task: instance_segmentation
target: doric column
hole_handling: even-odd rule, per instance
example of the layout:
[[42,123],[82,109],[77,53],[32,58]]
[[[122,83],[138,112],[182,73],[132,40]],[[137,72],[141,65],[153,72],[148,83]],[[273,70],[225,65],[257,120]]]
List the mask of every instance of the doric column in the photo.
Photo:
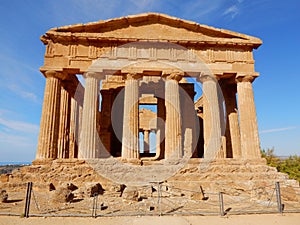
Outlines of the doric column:
[[196,146],[196,143],[195,143],[197,139],[196,134],[197,134],[196,129],[198,128],[195,121],[196,115],[194,101],[193,101],[195,94],[194,89],[194,85],[192,89],[190,86],[181,86],[180,91],[180,106],[181,110],[182,126],[182,131],[183,151],[183,155],[186,157],[191,157]]
[[242,154],[241,153],[241,142],[240,129],[238,119],[238,114],[236,109],[235,108],[235,112],[231,112],[228,116],[229,126],[231,139],[232,153],[232,157],[235,158],[241,158]]
[[241,148],[240,131],[238,119],[237,107],[236,96],[236,84],[228,84],[223,87],[223,92],[225,99],[227,117],[226,130],[225,136],[226,134],[227,153],[227,157],[232,158],[241,158]]
[[113,90],[101,90],[102,101],[101,104],[101,118],[100,125],[101,123],[100,135],[101,143],[102,141],[103,145],[108,152],[112,151],[111,150],[111,135],[112,137],[111,130],[111,125],[112,127],[111,118],[111,113],[113,102]]
[[149,153],[150,151],[149,146],[150,148],[149,143],[149,130],[145,130],[143,131],[144,137],[144,153]]
[[165,159],[178,159],[183,156],[182,147],[182,134],[181,127],[182,123],[181,118],[180,102],[179,93],[179,87],[178,83],[181,79],[183,77],[183,73],[179,72],[174,72],[168,75],[165,75],[166,79],[165,84],[165,104],[166,108],[165,137]]
[[79,147],[79,158],[85,159],[94,158],[98,158],[100,153],[99,146],[99,136],[97,130],[97,117],[99,106],[99,98],[98,100],[99,92],[99,79],[95,73],[89,72],[85,74],[85,87],[83,107],[81,135]]
[[[157,144],[156,151],[159,151],[160,155],[159,154],[159,159],[160,159],[164,158],[165,144],[165,120],[166,116],[165,111],[165,99],[163,98],[158,97],[157,100],[157,125],[156,138]],[[163,92],[161,96],[165,96]]]
[[60,73],[53,71],[45,71],[46,80],[46,84],[44,94],[44,100],[43,104],[41,120],[40,125],[40,130],[38,142],[38,146],[36,155],[36,159],[43,159],[50,158],[55,159],[57,156],[58,126],[59,128],[59,116],[60,98],[61,84]]
[[212,77],[208,75],[201,75],[199,78],[203,85],[203,90],[204,100],[203,104],[204,134],[204,158],[210,158],[208,159],[217,158],[222,158],[224,154],[222,148],[221,150],[222,142],[221,131],[220,112],[219,101],[218,96],[217,81]]
[[122,152],[121,154],[123,159],[139,159],[139,81],[140,75],[133,73],[127,75],[125,83],[124,106],[123,123],[122,146]]
[[82,112],[84,93],[84,88],[78,80],[77,77],[69,90],[71,95],[70,115],[69,142],[69,158],[78,158],[78,152],[80,140],[81,124]]
[[70,115],[70,95],[68,91],[67,91],[65,87],[61,86],[61,90],[60,109],[59,125],[58,144],[58,151],[57,158],[69,158],[69,135]]
[[254,102],[254,97],[253,93],[252,82],[255,78],[252,76],[241,76],[236,78],[237,82],[238,103],[238,107],[240,123],[241,146],[242,156],[244,159],[248,159],[259,158],[261,157],[257,122],[255,105]]
[[72,158],[77,158],[78,156],[78,137],[79,119],[79,105],[75,98],[71,98],[71,103],[70,118],[70,122],[69,141],[69,157]]

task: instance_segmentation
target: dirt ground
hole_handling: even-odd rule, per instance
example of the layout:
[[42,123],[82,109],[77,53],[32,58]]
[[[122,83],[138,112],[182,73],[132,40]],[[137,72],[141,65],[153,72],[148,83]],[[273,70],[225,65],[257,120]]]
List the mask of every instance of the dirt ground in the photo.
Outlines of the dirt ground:
[[160,217],[156,216],[134,217],[109,217],[89,218],[53,217],[45,218],[37,217],[25,218],[4,216],[0,216],[0,225],[69,225],[92,225],[96,224],[109,225],[117,224],[122,225],[141,225],[139,224],[146,225],[162,224],[166,225],[168,224],[175,225],[208,225],[230,225],[255,225],[259,224],[266,225],[274,225],[278,224],[291,225],[295,225],[300,224],[300,213],[294,214],[282,214],[284,215],[277,214],[255,215],[235,215],[226,217],[214,216],[164,216]]

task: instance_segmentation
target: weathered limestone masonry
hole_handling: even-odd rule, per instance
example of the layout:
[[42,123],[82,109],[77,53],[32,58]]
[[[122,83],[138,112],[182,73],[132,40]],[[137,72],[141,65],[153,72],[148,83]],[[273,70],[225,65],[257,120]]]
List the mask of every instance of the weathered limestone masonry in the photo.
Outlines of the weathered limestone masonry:
[[[211,27],[157,13],[149,13],[84,24],[79,24],[50,29],[40,38],[46,47],[44,64],[40,69],[46,81],[37,152],[33,165],[13,174],[8,180],[22,185],[32,179],[41,185],[46,185],[51,182],[58,182],[54,174],[49,175],[47,167],[52,167],[64,172],[62,179],[67,182],[86,182],[78,173],[87,172],[97,181],[109,184],[105,176],[90,169],[87,160],[99,160],[106,171],[113,171],[115,177],[123,178],[124,170],[109,168],[111,159],[127,165],[133,165],[141,168],[158,165],[162,173],[169,168],[164,162],[176,162],[187,157],[192,157],[174,176],[167,178],[172,185],[180,187],[188,186],[194,189],[201,185],[207,190],[219,191],[248,186],[257,187],[278,181],[292,186],[297,184],[266,165],[260,154],[258,130],[252,83],[259,75],[254,68],[253,50],[258,48],[263,42],[258,38],[226,30]],[[200,98],[194,101],[196,90],[196,80],[202,86],[203,94]],[[30,171],[41,174],[39,178],[29,176]],[[151,111],[143,105],[157,108]],[[84,86],[79,82],[80,78],[85,80]],[[199,164],[207,165],[202,170]]]
[[122,158],[127,159],[139,159],[139,146],[138,137],[139,127],[138,125],[139,121],[138,116],[139,118],[139,107],[138,103],[139,95],[139,87],[138,78],[137,74],[128,74],[127,79],[125,83],[124,110],[123,130],[122,145]]
[[[93,23],[55,28],[48,31],[41,39],[46,46],[45,62],[40,71],[46,76],[45,97],[41,121],[41,129],[36,159],[77,158],[81,159],[102,158],[105,151],[115,157],[120,155],[122,159],[135,159],[142,160],[146,153],[151,156],[149,149],[149,131],[139,125],[139,108],[143,95],[152,95],[143,103],[157,106],[157,118],[160,122],[154,130],[160,151],[160,159],[179,159],[191,153],[193,157],[260,159],[259,141],[254,101],[251,84],[258,75],[255,71],[252,51],[261,45],[260,39],[242,34],[198,24],[161,14],[150,13]],[[180,89],[190,90],[188,86],[195,84],[179,81],[184,77],[193,77],[202,83],[204,94],[203,105],[195,107],[195,112],[186,111],[186,101],[182,99]],[[125,88],[123,104],[119,107],[122,127],[120,132],[115,131],[111,117],[113,105],[122,88]],[[196,113],[199,108],[203,109],[203,123],[202,133],[196,132],[197,128],[187,125],[187,118]],[[71,90],[77,95],[78,76],[85,78],[85,87],[80,98],[85,100],[79,104],[75,98],[70,95]],[[139,147],[139,131],[144,133],[144,150]],[[227,115],[224,121],[221,94],[224,98]],[[81,113],[72,108],[81,106]],[[192,101],[194,93],[189,94]],[[100,85],[102,98],[99,97]],[[204,136],[204,143],[199,142]],[[67,81],[69,88],[64,87]]]

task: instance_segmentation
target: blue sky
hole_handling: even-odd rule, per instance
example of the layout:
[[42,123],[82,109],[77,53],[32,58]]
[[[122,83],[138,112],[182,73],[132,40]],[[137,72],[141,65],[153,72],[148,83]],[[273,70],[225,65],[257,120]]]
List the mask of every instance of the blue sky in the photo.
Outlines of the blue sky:
[[50,28],[78,23],[83,23],[146,12],[159,12],[219,28],[223,28],[259,37],[265,42],[255,53],[256,69],[261,75],[254,83],[255,97],[261,142],[261,146],[266,149],[274,147],[276,154],[283,155],[300,154],[300,87],[300,73],[297,67],[300,63],[300,2],[296,0],[204,0],[112,0],[108,1],[100,0],[11,0],[1,1],[0,10],[0,90],[0,161],[32,161],[35,156],[45,81],[38,68],[43,65],[43,58],[45,47],[38,38]]

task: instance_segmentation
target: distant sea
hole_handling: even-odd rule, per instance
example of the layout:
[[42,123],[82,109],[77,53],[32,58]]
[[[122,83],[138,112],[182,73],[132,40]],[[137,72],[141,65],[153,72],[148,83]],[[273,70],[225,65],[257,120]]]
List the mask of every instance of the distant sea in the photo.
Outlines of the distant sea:
[[32,163],[30,162],[0,162],[0,166],[9,165],[29,165]]

